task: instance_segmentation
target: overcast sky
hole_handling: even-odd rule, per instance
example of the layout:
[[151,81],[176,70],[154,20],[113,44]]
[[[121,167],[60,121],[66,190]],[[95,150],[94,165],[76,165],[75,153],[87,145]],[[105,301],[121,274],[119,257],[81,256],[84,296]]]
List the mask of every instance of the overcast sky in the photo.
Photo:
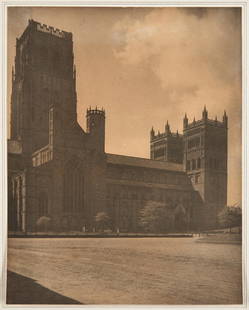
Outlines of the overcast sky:
[[149,134],[152,124],[156,130],[164,131],[165,124],[168,119],[172,129],[182,131],[182,121],[185,111],[191,120],[201,118],[203,106],[207,106],[210,118],[221,119],[225,108],[229,118],[228,194],[228,203],[232,204],[241,201],[241,21],[240,8],[50,8],[13,7],[8,9],[8,99],[10,95],[11,83],[11,67],[14,61],[16,37],[20,36],[31,18],[35,20],[73,33],[75,61],[77,72],[78,120],[84,129],[86,108],[90,106],[104,107],[106,111],[106,152],[143,157],[149,157]]

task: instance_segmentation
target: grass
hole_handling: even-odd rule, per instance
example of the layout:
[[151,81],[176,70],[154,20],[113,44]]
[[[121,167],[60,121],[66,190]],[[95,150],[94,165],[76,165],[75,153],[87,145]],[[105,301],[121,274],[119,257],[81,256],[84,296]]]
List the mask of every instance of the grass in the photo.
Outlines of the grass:
[[[236,304],[242,304],[241,263],[241,246],[237,244],[216,244],[195,242],[196,238],[96,238],[92,239],[80,238],[34,238],[30,239],[22,238],[11,238],[8,242],[8,268],[10,272],[32,280],[39,286],[55,293],[57,302],[59,304],[58,295],[69,300],[83,304],[166,304],[170,305]],[[12,290],[12,303],[19,303],[20,295],[15,296],[15,290]],[[27,292],[28,296],[25,300],[29,304],[36,303],[33,296]],[[18,285],[22,286],[21,279]]]

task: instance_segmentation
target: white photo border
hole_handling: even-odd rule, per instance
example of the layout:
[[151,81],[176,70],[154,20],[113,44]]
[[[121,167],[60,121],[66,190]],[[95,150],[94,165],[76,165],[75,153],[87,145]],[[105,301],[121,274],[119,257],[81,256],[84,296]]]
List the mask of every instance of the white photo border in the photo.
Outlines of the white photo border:
[[[80,0],[66,1],[55,0],[51,1],[33,0],[26,1],[20,0],[12,1],[5,0],[0,3],[0,19],[1,23],[0,42],[0,66],[1,70],[0,81],[1,85],[0,90],[1,101],[0,114],[0,136],[1,140],[0,147],[0,192],[1,202],[0,211],[1,219],[0,250],[0,263],[2,274],[0,286],[1,286],[0,294],[1,306],[6,309],[79,309],[101,309],[105,308],[124,309],[191,309],[193,308],[197,310],[202,309],[249,309],[249,272],[248,268],[249,264],[249,229],[247,225],[249,224],[249,212],[247,208],[249,205],[249,199],[248,194],[249,184],[248,180],[249,174],[249,167],[248,163],[249,159],[249,100],[248,93],[249,81],[248,77],[249,67],[248,54],[249,56],[249,25],[248,0],[242,1],[219,1],[211,0],[207,1],[175,0],[167,1],[135,0],[117,1],[113,0],[105,1],[84,1]],[[242,249],[243,305],[183,305],[182,306],[166,305],[159,306],[155,305],[97,305],[75,306],[31,305],[6,305],[6,284],[7,250],[7,125],[7,26],[7,11],[8,7],[50,7],[60,7],[241,7],[242,11],[242,210],[243,218],[242,241]]]

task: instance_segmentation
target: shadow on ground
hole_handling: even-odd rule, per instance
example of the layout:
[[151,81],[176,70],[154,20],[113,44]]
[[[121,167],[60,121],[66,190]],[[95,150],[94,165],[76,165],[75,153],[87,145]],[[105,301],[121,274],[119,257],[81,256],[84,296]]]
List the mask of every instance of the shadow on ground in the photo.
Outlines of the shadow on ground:
[[80,302],[57,293],[39,284],[33,279],[26,277],[11,271],[8,271],[7,276],[7,304],[67,304],[82,304]]

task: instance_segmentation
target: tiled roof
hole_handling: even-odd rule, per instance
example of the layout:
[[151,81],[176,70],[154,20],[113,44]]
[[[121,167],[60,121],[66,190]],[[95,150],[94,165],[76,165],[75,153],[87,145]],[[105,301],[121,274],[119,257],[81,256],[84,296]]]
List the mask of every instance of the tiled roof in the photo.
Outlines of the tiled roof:
[[166,161],[160,161],[143,158],[128,156],[112,154],[106,154],[107,158],[107,163],[121,165],[134,166],[147,168],[164,170],[171,171],[179,172],[183,172],[183,165],[181,164],[165,162]]

